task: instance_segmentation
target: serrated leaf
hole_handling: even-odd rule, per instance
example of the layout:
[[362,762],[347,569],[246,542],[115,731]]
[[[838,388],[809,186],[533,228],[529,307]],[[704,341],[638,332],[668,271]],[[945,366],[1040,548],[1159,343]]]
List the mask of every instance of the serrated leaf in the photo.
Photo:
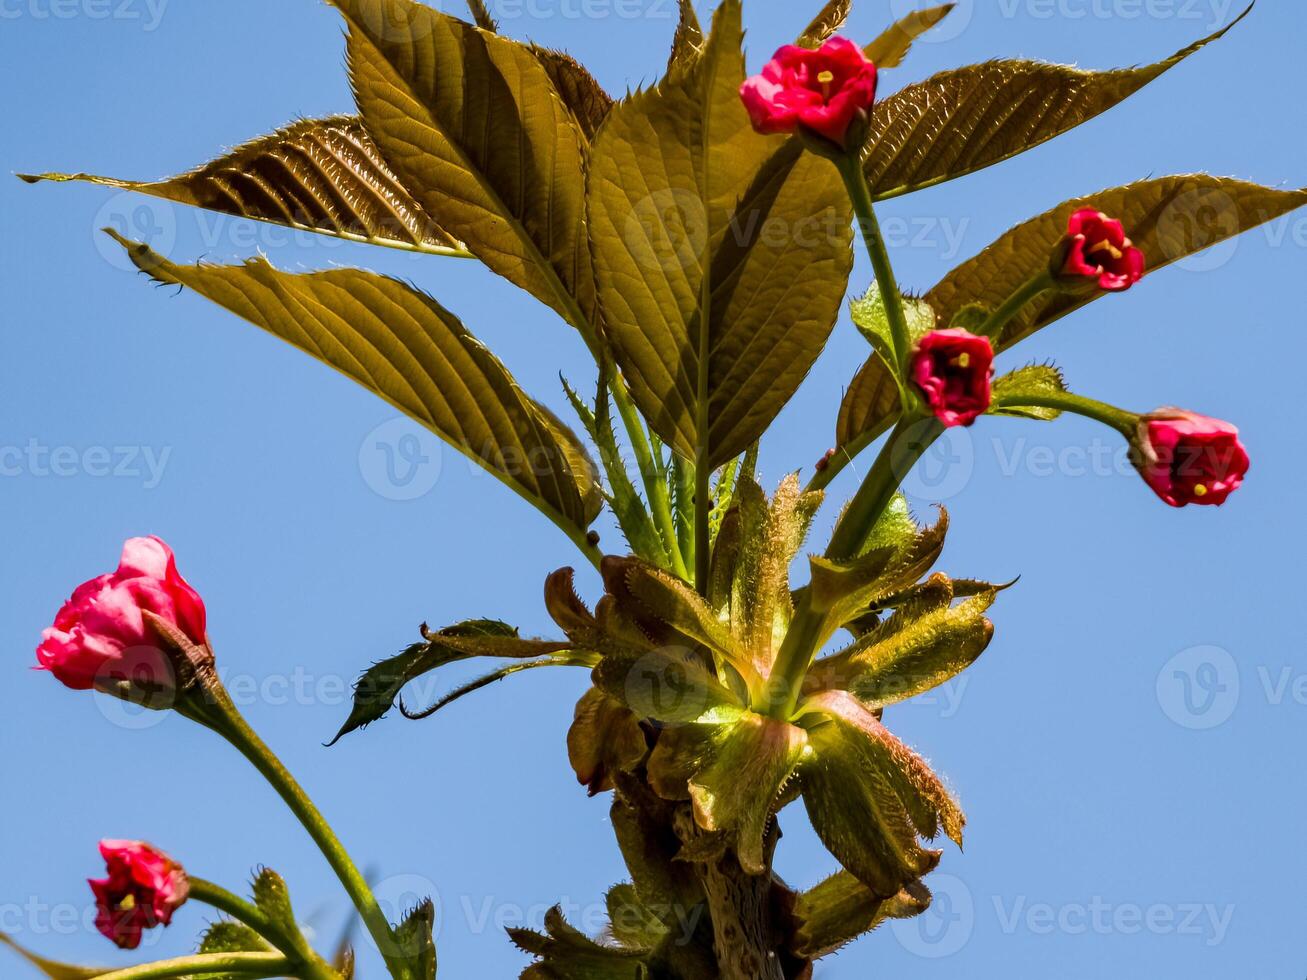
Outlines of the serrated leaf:
[[794,916],[799,923],[795,942],[797,954],[815,960],[829,955],[860,936],[874,929],[887,919],[909,918],[922,913],[929,907],[931,896],[929,890],[919,881],[910,883],[890,899],[879,899],[864,885],[846,871],[840,871],[798,896]]
[[516,638],[518,632],[508,624],[487,620],[476,620],[456,625],[431,635],[429,640],[411,645],[398,655],[378,663],[366,670],[355,685],[352,708],[347,720],[329,745],[334,744],[345,735],[383,717],[391,708],[402,689],[412,680],[439,667],[478,655],[464,647],[456,648],[443,641],[460,637],[487,637]]
[[544,67],[560,98],[571,112],[586,139],[592,139],[614,104],[614,100],[587,69],[569,54],[533,45],[531,50]]
[[863,773],[877,775],[901,805],[918,835],[933,840],[941,826],[950,840],[961,847],[965,816],[957,802],[927,763],[886,729],[873,712],[850,693],[835,690],[816,696],[805,703],[802,710],[822,713],[837,731],[838,741],[849,759],[856,761]]
[[213,924],[206,930],[199,946],[198,953],[264,952],[272,949],[269,943],[253,929],[245,924],[232,921],[220,921]]
[[798,46],[811,49],[818,47],[833,36],[843,27],[852,9],[852,0],[829,0],[795,42]]
[[596,271],[607,327],[633,396],[656,434],[682,457],[713,469],[743,452],[762,433],[804,378],[831,332],[851,260],[850,207],[831,164],[783,138],[755,134],[737,92],[744,78],[739,1],[727,0],[717,10],[710,40],[694,64],[616,106],[596,139],[589,179],[591,231],[595,241]]
[[0,944],[7,946],[49,980],[87,980],[117,970],[117,967],[107,968],[87,967],[64,963],[42,957],[26,949],[5,933],[0,932]]
[[1020,402],[1023,397],[1037,397],[1066,392],[1066,387],[1061,371],[1053,365],[1029,365],[995,379],[992,386],[992,391],[994,403],[990,410],[991,414],[1020,417],[1034,420],[1051,421],[1057,419],[1062,413],[1058,409],[1039,406],[1024,406],[1002,403],[1009,400]]
[[[1239,180],[1201,175],[1178,175],[1137,182],[1069,201],[1012,229],[978,255],[953,271],[923,297],[945,323],[973,305],[996,308],[1045,266],[1066,231],[1067,219],[1076,210],[1091,206],[1121,220],[1135,245],[1145,251],[1148,275],[1307,204],[1307,190],[1279,190]],[[864,443],[887,427],[897,407],[897,396],[890,398],[886,388],[894,382],[882,363],[874,358],[867,360],[847,392],[841,409],[839,431],[841,445]],[[1074,294],[1049,290],[1026,305],[1004,328],[994,347],[1001,352],[1060,318],[1102,297],[1103,293]]]
[[650,951],[657,947],[667,934],[667,929],[657,916],[642,903],[632,883],[622,883],[612,887],[606,894],[605,899],[612,936],[625,948],[642,951]]
[[419,202],[440,214],[446,227],[491,269],[529,292],[584,332],[594,312],[594,292],[584,215],[583,140],[574,113],[563,103],[545,66],[529,47],[485,31],[412,0],[330,0],[349,21],[349,69],[360,114],[384,156]]
[[1248,11],[1230,25],[1158,63],[1142,67],[1107,71],[1093,71],[1029,61],[1003,60],[943,72],[877,102],[872,111],[865,170],[875,198],[881,201],[977,171],[1041,144],[1110,109],[1212,41],[1222,37]]
[[765,834],[776,802],[802,756],[808,742],[806,733],[795,725],[750,713],[743,714],[718,743],[712,762],[689,779],[689,789],[697,824],[709,832],[727,832],[731,837],[742,868],[749,874],[760,874],[766,869]]
[[601,945],[566,923],[560,908],[556,906],[545,914],[545,934],[523,929],[511,928],[507,930],[512,941],[522,950],[540,958],[540,962],[529,967],[522,975],[523,980],[647,980],[643,962],[645,952]]
[[577,703],[567,738],[569,760],[580,783],[593,796],[612,788],[612,773],[616,770],[630,770],[640,763],[648,750],[646,740],[635,715],[625,705],[596,688],[590,688]]
[[160,282],[184,285],[337,369],[445,439],[551,518],[568,533],[580,537],[603,505],[597,474],[580,441],[544,407],[525,395],[500,361],[472,336],[457,318],[431,298],[398,281],[359,270],[338,269],[306,274],[284,274],[259,257],[239,266],[180,266],[110,230],[137,266]]
[[[850,301],[850,313],[855,326],[881,357],[887,360],[893,360],[893,340],[883,296],[878,285],[873,283],[864,296]],[[936,327],[936,317],[929,305],[920,299],[904,296],[901,301],[908,328],[908,340],[913,344]]]
[[940,596],[928,590],[918,593],[911,604],[900,607],[892,617],[858,640],[847,650],[826,660],[826,665],[840,680],[840,684],[868,704],[879,707],[904,701],[937,687],[971,665],[987,647],[993,635],[993,624],[983,615],[995,599],[994,592],[982,593],[951,606],[952,585],[942,574],[932,580],[942,585]]
[[935,867],[942,852],[920,848],[912,821],[884,774],[864,767],[856,737],[844,726],[831,721],[811,727],[809,736],[813,751],[802,767],[803,799],[815,831],[840,864],[866,886],[875,898],[888,899]]
[[593,677],[596,686],[631,709],[638,716],[667,725],[703,723],[736,717],[743,706],[735,694],[722,685],[698,653],[679,647],[661,647],[653,650],[606,654],[594,670]]
[[136,192],[185,205],[370,244],[442,255],[469,255],[458,238],[440,226],[437,219],[412,197],[391,169],[357,117],[337,116],[302,120],[244,144],[225,155],[190,172],[163,181],[131,181],[86,174],[19,175],[26,181],[82,181]]
[[901,18],[872,42],[864,48],[864,54],[880,69],[894,68],[900,65],[916,40],[943,20],[955,7],[956,3],[946,3],[934,7],[912,12]]
[[673,39],[667,67],[667,74],[671,76],[688,70],[698,58],[702,52],[705,40],[699,19],[695,10],[693,0],[678,0],[679,15],[678,24]]

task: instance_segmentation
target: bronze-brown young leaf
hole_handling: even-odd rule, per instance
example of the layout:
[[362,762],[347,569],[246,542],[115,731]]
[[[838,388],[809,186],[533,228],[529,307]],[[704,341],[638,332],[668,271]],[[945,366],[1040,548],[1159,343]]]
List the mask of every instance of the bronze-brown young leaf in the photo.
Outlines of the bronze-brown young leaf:
[[1096,72],[1030,61],[1000,60],[943,72],[883,99],[873,107],[865,168],[875,198],[883,200],[969,174],[1031,149],[1108,110],[1233,27],[1234,23],[1160,62],[1145,67]]
[[445,439],[537,507],[574,538],[582,536],[602,506],[596,471],[576,437],[544,408],[525,395],[503,365],[450,313],[428,296],[400,282],[361,270],[343,269],[307,274],[282,273],[260,257],[239,266],[181,266],[110,231],[127,248],[133,263],[160,282],[184,285],[337,369]]
[[865,55],[880,69],[899,67],[916,39],[942,21],[955,7],[956,3],[947,3],[910,13],[900,19],[864,48]]
[[86,174],[19,175],[26,181],[83,181],[136,192],[187,205],[377,245],[445,255],[468,255],[459,240],[445,229],[406,191],[356,117],[337,116],[302,120],[240,146],[224,156],[184,174],[163,181],[132,181]]
[[575,116],[561,100],[545,66],[529,47],[473,26],[413,0],[331,0],[349,22],[348,66],[360,114],[381,151],[415,197],[492,270],[523,288],[588,334],[594,311],[594,288],[585,230],[583,165],[584,141]]
[[[1050,256],[1065,233],[1070,214],[1090,206],[1121,220],[1133,241],[1145,254],[1149,274],[1307,204],[1307,190],[1281,190],[1243,181],[1200,174],[1172,176],[1138,182],[1069,201],[1012,229],[975,257],[957,268],[923,297],[944,325],[969,306],[995,308],[1048,264]],[[897,408],[897,397],[891,397],[892,380],[879,358],[872,356],[860,370],[843,398],[837,435],[840,445],[857,447],[885,429]],[[1101,292],[1078,295],[1049,291],[1030,303],[1009,322],[997,339],[996,349],[1002,351],[1063,316],[1105,295]]]
[[742,453],[761,434],[797,388],[824,345],[835,320],[851,262],[851,213],[832,165],[780,137],[768,138],[754,133],[738,94],[744,75],[739,0],[727,0],[718,9],[703,54],[652,88],[617,105],[596,138],[590,174],[590,213],[599,287],[606,325],[635,400],[658,435],[684,457],[713,468]]

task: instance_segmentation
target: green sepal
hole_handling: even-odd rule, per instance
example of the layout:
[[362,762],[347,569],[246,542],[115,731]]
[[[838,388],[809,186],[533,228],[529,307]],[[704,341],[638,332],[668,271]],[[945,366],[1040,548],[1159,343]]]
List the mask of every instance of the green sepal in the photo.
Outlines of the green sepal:
[[[892,333],[884,300],[878,284],[873,284],[862,298],[851,300],[850,312],[854,324],[888,366],[896,363]],[[903,311],[907,323],[909,346],[914,346],[927,333],[936,328],[937,319],[934,310],[923,300],[909,296],[901,296]]]
[[252,897],[256,906],[282,934],[293,936],[299,934],[300,930],[293,909],[285,881],[278,873],[269,868],[264,867],[259,869],[252,883]]
[[797,897],[794,915],[799,924],[794,939],[795,953],[810,959],[819,959],[834,953],[848,943],[874,929],[887,919],[905,919],[921,914],[929,907],[931,899],[930,891],[919,881],[910,882],[892,898],[878,899],[870,890],[847,871],[840,871]]
[[1061,370],[1050,364],[1032,364],[1009,373],[995,380],[992,386],[993,403],[988,414],[1010,416],[1042,421],[1053,421],[1062,414],[1059,409],[1041,406],[1024,406],[1019,403],[1026,397],[1037,397],[1068,392]]
[[600,945],[566,922],[560,908],[556,906],[546,913],[543,933],[517,928],[507,930],[510,938],[520,949],[539,958],[538,962],[527,968],[521,975],[522,980],[646,980],[648,974],[644,965],[644,952]]
[[394,937],[399,959],[406,965],[408,978],[415,980],[434,980],[437,970],[437,953],[434,940],[435,910],[432,900],[428,898],[422,901],[408,913],[394,931]]
[[198,947],[198,952],[202,954],[240,952],[265,952],[272,949],[271,945],[252,928],[242,923],[224,920],[214,923],[206,930]]

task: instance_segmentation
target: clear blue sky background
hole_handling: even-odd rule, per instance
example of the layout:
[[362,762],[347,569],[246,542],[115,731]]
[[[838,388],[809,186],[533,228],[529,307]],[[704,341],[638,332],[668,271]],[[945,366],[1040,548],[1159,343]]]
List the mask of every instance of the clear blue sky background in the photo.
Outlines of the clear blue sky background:
[[[577,560],[568,541],[511,494],[448,450],[401,487],[387,477],[379,438],[403,449],[388,407],[316,363],[192,295],[149,287],[94,230],[123,220],[180,259],[236,260],[260,248],[285,269],[357,264],[411,279],[432,292],[504,357],[527,389],[562,410],[558,371],[590,384],[582,346],[555,317],[475,265],[336,243],[75,186],[28,187],[0,180],[3,353],[0,357],[0,445],[10,450],[0,485],[3,556],[0,709],[6,800],[0,837],[0,927],[49,954],[108,963],[128,962],[83,924],[100,836],[149,838],[204,876],[237,886],[262,862],[285,873],[302,916],[330,943],[347,909],[326,868],[269,790],[223,745],[175,717],[136,719],[28,669],[37,635],[74,584],[114,565],[122,538],[151,531],[167,538],[209,605],[212,636],[228,678],[242,678],[249,717],[302,779],[394,906],[415,891],[439,890],[442,976],[509,977],[526,963],[499,930],[566,900],[578,924],[595,928],[604,890],[624,876],[601,799],[586,800],[567,764],[563,740],[585,673],[544,671],[511,680],[420,724],[393,717],[329,750],[321,746],[345,716],[344,687],[365,664],[413,640],[418,624],[492,615],[546,633],[540,590],[546,572]],[[1296,399],[1307,215],[1292,216],[1189,268],[1174,268],[1047,331],[1008,360],[1056,357],[1079,390],[1141,410],[1173,402],[1238,422],[1255,463],[1246,486],[1226,508],[1172,512],[1111,460],[1115,437],[1077,419],[1050,426],[984,420],[913,478],[920,506],[946,499],[955,524],[942,567],[958,575],[1023,579],[995,606],[996,640],[960,688],[888,713],[889,722],[946,773],[970,814],[966,854],[949,847],[934,887],[947,897],[924,919],[869,937],[819,967],[819,977],[1302,977],[1306,961],[1307,859],[1297,840],[1307,789],[1298,757],[1306,708],[1300,603],[1301,496],[1306,477]],[[350,111],[339,16],[313,0],[146,4],[144,0],[0,0],[0,74],[7,103],[0,171],[68,169],[144,178],[173,174],[297,116]],[[883,207],[904,284],[924,289],[1015,222],[1073,196],[1149,175],[1204,170],[1290,187],[1307,183],[1300,67],[1307,12],[1301,3],[1267,0],[1234,32],[1108,115],[1015,162]],[[965,0],[954,20],[885,79],[887,89],[951,66],[1007,55],[1111,68],[1160,59],[1234,16],[1225,0]],[[657,78],[674,25],[668,0],[501,0],[505,31],[575,52],[615,91]],[[843,320],[828,350],[763,447],[767,482],[814,461],[830,443],[837,402],[866,345]],[[795,809],[788,811],[778,867],[796,885],[812,885],[835,867]],[[813,3],[747,3],[751,65],[803,26]],[[189,906],[149,952],[186,951],[207,915]],[[886,0],[862,0],[848,33],[868,39],[891,19]],[[57,473],[27,449],[60,452]],[[451,671],[423,693],[440,693],[463,675]],[[106,477],[102,449],[127,471]],[[832,490],[842,500],[855,486],[849,473]]]

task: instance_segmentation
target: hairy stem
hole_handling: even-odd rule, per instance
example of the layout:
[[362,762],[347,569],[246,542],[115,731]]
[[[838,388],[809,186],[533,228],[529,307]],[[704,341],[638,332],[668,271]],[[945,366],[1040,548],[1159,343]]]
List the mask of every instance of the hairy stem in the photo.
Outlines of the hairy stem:
[[884,304],[893,342],[896,362],[890,366],[902,389],[903,372],[910,350],[910,337],[901,297],[885,243],[875,213],[871,193],[857,153],[852,154],[836,163],[848,191]]
[[1021,286],[997,309],[988,316],[978,332],[996,342],[1002,330],[1024,307],[1055,285],[1049,270],[1044,270]]
[[99,975],[98,980],[159,980],[196,975],[232,975],[251,978],[296,977],[302,975],[295,972],[295,964],[279,953],[248,953],[200,954],[159,961]]
[[212,711],[196,718],[220,734],[246,758],[277,792],[317,845],[345,889],[382,956],[392,977],[404,980],[412,973],[398,954],[399,943],[367,882],[326,820],[303,789],[272,751],[249,725],[226,694],[221,688],[210,692]]
[[695,468],[694,498],[695,568],[695,586],[703,596],[707,595],[710,573],[711,553],[710,517],[712,508],[711,471],[705,458]]
[[1040,394],[1024,393],[995,397],[992,408],[1044,407],[1079,415],[1101,423],[1120,432],[1129,440],[1134,437],[1139,421],[1139,415],[1115,407],[1106,403],[1068,392],[1050,392]]

